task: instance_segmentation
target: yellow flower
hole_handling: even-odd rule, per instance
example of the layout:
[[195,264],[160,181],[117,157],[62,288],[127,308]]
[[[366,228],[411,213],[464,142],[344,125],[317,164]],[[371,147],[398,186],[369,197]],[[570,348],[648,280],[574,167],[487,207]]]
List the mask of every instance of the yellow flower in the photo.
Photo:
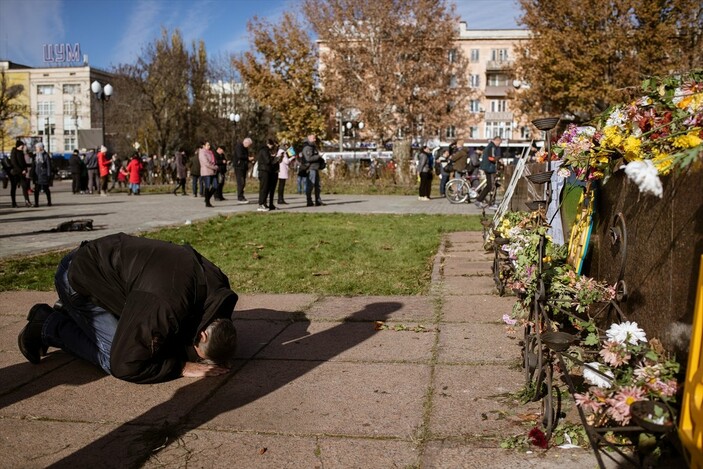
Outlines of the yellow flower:
[[631,135],[624,140],[625,159],[629,161],[640,160],[641,158],[641,140]]
[[652,151],[652,162],[660,175],[665,175],[669,174],[673,166],[673,160],[669,154],[663,153],[657,149],[655,147]]
[[601,146],[608,148],[618,148],[622,143],[623,138],[618,131],[619,130],[617,126],[609,126],[604,128],[604,135],[601,141]]
[[678,136],[674,139],[673,144],[674,147],[683,149],[692,148],[701,145],[703,141],[699,136],[698,138],[697,132],[691,132],[691,133],[683,135]]

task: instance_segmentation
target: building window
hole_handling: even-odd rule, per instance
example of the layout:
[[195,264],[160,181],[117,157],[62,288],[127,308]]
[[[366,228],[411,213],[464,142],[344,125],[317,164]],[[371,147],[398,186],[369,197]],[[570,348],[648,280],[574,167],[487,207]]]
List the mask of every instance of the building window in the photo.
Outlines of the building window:
[[508,75],[502,74],[492,74],[487,76],[488,86],[509,86],[509,79]]
[[457,59],[457,50],[455,49],[450,49],[448,55],[449,64],[450,63],[455,63]]
[[470,56],[470,61],[471,63],[475,63],[479,62],[479,57],[480,57],[479,53],[479,49],[471,49]]
[[491,100],[491,112],[506,112],[507,110],[507,101],[503,99],[494,99],[496,100]]
[[473,139],[477,139],[478,137],[478,127],[476,126],[470,126],[469,129],[469,138]]
[[494,137],[499,136],[502,138],[511,138],[511,122],[507,121],[497,121],[493,122],[486,122],[486,138],[490,139]]
[[54,102],[50,101],[37,101],[37,115],[42,116],[49,116],[54,114]]
[[64,101],[63,106],[63,114],[67,116],[71,116],[75,114],[76,112],[76,103],[72,101]]
[[472,88],[479,88],[480,86],[480,75],[476,74],[471,74],[470,77],[470,81],[469,86]]
[[479,113],[480,111],[480,100],[479,100],[474,99],[469,101],[469,112],[474,113]]
[[446,128],[446,132],[445,134],[447,139],[452,139],[456,138],[456,130],[455,126],[450,126]]
[[50,95],[54,94],[54,86],[52,85],[37,85],[37,94],[40,95]]
[[71,152],[75,149],[77,148],[77,139],[74,135],[69,137],[68,136],[64,138],[64,147],[63,151],[66,152]]
[[73,95],[77,95],[80,94],[80,84],[63,84],[63,94]]
[[452,75],[450,78],[450,80],[449,87],[452,88],[452,89],[457,87],[457,79],[456,75]]
[[508,59],[508,49],[492,49],[491,54],[491,60],[494,61],[500,62],[507,61]]
[[526,140],[531,139],[531,133],[529,127],[525,126],[522,126],[520,129],[520,133],[521,139]]

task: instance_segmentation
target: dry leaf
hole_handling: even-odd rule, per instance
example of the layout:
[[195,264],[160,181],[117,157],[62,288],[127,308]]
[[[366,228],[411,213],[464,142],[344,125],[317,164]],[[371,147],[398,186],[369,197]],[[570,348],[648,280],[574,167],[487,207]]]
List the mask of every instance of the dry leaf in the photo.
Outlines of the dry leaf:
[[382,330],[384,327],[385,323],[382,321],[375,321],[375,330]]
[[261,447],[263,448],[260,448],[258,452],[259,452],[260,455],[263,455],[267,450],[267,448],[265,447]]

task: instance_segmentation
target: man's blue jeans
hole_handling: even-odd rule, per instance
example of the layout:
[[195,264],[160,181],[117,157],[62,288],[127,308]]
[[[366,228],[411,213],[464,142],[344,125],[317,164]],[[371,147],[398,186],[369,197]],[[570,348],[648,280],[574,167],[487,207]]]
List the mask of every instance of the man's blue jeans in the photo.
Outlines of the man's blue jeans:
[[68,282],[68,269],[77,249],[62,258],[55,276],[55,284],[60,300],[63,305],[63,311],[51,314],[45,323],[42,332],[42,338],[46,345],[60,348],[77,357],[90,362],[102,368],[106,373],[110,374],[110,352],[113,338],[117,328],[118,320],[117,316],[94,304],[89,299],[75,292]]
[[318,170],[310,169],[308,172],[308,178],[306,186],[306,195],[308,202],[312,202],[312,195],[314,190],[314,202],[317,204],[321,203],[320,192],[320,183],[319,174]]

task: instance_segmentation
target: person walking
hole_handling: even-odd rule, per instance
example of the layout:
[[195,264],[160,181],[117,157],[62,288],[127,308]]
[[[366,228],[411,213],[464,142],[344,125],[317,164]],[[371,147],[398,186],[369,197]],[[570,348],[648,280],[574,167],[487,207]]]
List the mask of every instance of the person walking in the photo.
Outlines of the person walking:
[[287,203],[284,199],[285,189],[287,179],[289,178],[290,168],[295,159],[295,152],[292,146],[290,146],[287,142],[283,142],[278,152],[278,157],[280,161],[278,176],[278,196],[277,203],[280,205],[287,205]]
[[200,187],[200,194],[204,195],[202,188],[201,173],[200,163],[198,155],[199,155],[199,149],[195,154],[190,160],[190,171],[192,182],[192,191],[194,197],[198,197],[198,190]]
[[234,169],[237,187],[237,199],[239,204],[245,204],[249,201],[244,197],[244,192],[249,165],[253,158],[249,153],[249,148],[253,142],[251,138],[247,137],[241,142],[236,145],[234,151],[232,161],[232,165]]
[[211,146],[209,141],[204,141],[198,153],[198,157],[200,166],[201,179],[203,183],[203,195],[205,199],[205,206],[211,208],[214,206],[209,202],[215,193],[217,188],[217,173],[218,169],[213,152],[211,150]]
[[[314,134],[309,134],[302,150],[303,164],[307,166],[308,178],[306,188],[306,192],[307,206],[319,206],[323,205],[320,195],[321,192],[319,171],[325,167],[325,163],[317,148],[317,136]],[[314,203],[312,196],[314,190]]]
[[224,148],[218,145],[214,155],[218,168],[216,178],[217,176],[217,186],[215,194],[215,200],[222,201],[226,200],[223,195],[223,191],[226,178],[227,168],[228,161],[225,155]]
[[129,174],[129,190],[128,195],[140,195],[141,173],[143,166],[139,153],[136,150],[132,155],[131,159],[127,167],[127,171]]
[[111,179],[112,183],[109,188],[107,192],[111,192],[119,182],[119,170],[121,166],[121,162],[116,152],[110,157],[109,175],[109,179]]
[[[271,190],[271,186],[277,178],[277,173],[274,173],[275,142],[271,139],[267,139],[266,144],[257,152],[257,167],[259,182],[259,189],[258,206],[257,211],[267,211],[277,209],[273,205],[273,194]],[[267,197],[270,201],[267,205]]]
[[202,377],[224,375],[233,363],[237,342],[236,330],[231,318],[238,299],[225,274],[215,265],[189,246],[118,233],[82,243],[80,247],[63,257],[55,274],[55,284],[59,300],[53,308],[46,304],[36,304],[30,310],[27,323],[18,336],[19,350],[30,363],[38,365],[49,347],[55,347],[98,366],[106,373],[122,380],[140,384],[163,382],[181,377]]
[[431,187],[433,176],[432,172],[433,170],[433,158],[429,144],[426,143],[419,155],[417,166],[417,172],[420,178],[419,191],[419,195],[418,200],[423,201],[430,201]]
[[444,149],[439,151],[440,155],[436,160],[435,167],[439,167],[439,174],[440,178],[439,183],[439,189],[440,197],[445,197],[446,195],[445,191],[447,183],[450,177],[450,171],[452,167],[449,162],[449,149]]
[[104,197],[107,196],[107,190],[109,181],[110,167],[112,162],[107,153],[107,148],[103,145],[102,145],[97,155],[99,175],[100,179],[100,195]]
[[71,173],[72,183],[72,193],[75,194],[81,193],[81,177],[83,161],[80,158],[78,149],[74,149],[72,154],[69,160],[69,168]]
[[35,153],[33,177],[34,185],[34,207],[39,207],[39,195],[42,190],[45,194],[47,199],[47,205],[52,207],[50,187],[52,175],[52,164],[50,155],[44,151],[44,144],[40,142],[35,145]]
[[501,156],[501,152],[500,145],[503,139],[499,136],[495,136],[485,148],[482,157],[480,168],[484,171],[486,178],[486,184],[477,198],[475,202],[475,205],[480,208],[485,208],[489,206],[485,201],[486,196],[493,190],[496,170],[497,172],[497,162]]
[[98,191],[99,170],[99,166],[98,159],[93,149],[89,149],[86,154],[85,160],[85,164],[87,169],[88,175],[88,187],[87,189],[89,194],[93,194],[93,190]]
[[10,191],[12,207],[17,209],[16,196],[17,185],[21,187],[23,196],[25,201],[25,206],[29,207],[33,206],[30,201],[28,192],[29,186],[27,176],[29,171],[24,155],[26,147],[25,143],[21,139],[17,139],[15,146],[12,150],[10,156],[10,161],[11,169],[8,176],[10,181]]
[[177,185],[173,192],[174,195],[177,195],[178,189],[181,188],[183,197],[187,195],[186,190],[186,179],[187,175],[186,164],[186,156],[185,152],[182,148],[175,153],[176,177]]

